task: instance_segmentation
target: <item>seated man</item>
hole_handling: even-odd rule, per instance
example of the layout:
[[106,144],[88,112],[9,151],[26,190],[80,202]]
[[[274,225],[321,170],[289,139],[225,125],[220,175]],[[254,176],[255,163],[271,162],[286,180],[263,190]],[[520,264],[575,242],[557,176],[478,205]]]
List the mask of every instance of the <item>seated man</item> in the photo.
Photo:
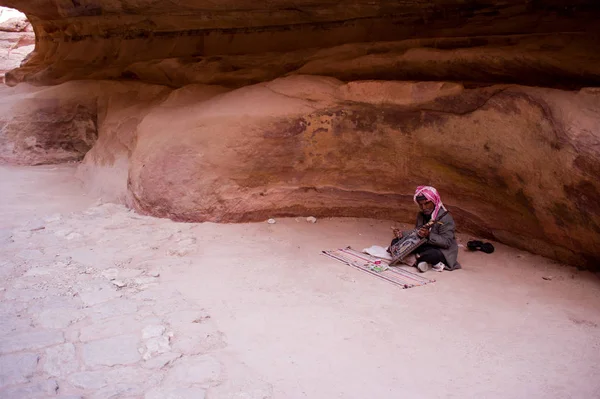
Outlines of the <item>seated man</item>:
[[[422,211],[417,214],[416,228],[420,228],[417,233],[419,237],[427,238],[427,242],[415,249],[414,253],[417,259],[417,267],[421,272],[425,272],[431,267],[439,271],[460,269],[461,267],[457,261],[458,247],[455,237],[455,223],[450,213],[446,210],[436,189],[429,186],[419,186],[416,190],[414,197],[415,204],[416,202]],[[394,233],[396,237],[392,244],[410,232],[401,232],[395,228]],[[437,221],[429,228],[423,226],[431,220]]]

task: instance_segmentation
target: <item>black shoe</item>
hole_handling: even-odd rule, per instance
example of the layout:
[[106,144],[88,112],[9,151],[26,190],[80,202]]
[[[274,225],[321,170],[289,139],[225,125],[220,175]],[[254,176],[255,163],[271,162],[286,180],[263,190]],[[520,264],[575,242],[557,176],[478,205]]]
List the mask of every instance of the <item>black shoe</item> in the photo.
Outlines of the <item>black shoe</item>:
[[484,242],[476,240],[472,240],[467,243],[467,248],[472,251],[480,250],[483,243]]
[[495,249],[493,245],[490,243],[483,243],[480,250],[485,253],[489,254],[493,253]]
[[493,253],[495,249],[493,245],[490,243],[485,243],[481,241],[476,240],[472,240],[467,243],[467,248],[472,251],[474,251],[478,250],[489,254]]

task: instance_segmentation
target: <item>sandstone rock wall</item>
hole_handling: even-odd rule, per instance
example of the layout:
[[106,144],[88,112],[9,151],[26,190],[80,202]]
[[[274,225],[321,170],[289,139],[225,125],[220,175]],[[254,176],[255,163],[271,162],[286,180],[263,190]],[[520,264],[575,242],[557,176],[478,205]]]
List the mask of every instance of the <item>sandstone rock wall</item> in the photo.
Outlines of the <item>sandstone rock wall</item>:
[[198,103],[193,92],[178,96],[177,106],[157,107],[138,125],[138,140],[129,169],[129,190],[133,206],[142,212],[187,221],[237,222],[298,215],[376,217],[410,221],[415,212],[410,195],[416,185],[427,183],[439,187],[462,229],[565,261],[592,267],[600,258],[600,209],[593,205],[600,196],[598,165],[600,113],[600,95],[592,90],[577,92],[510,86],[465,89],[453,83],[353,82],[349,84],[327,79],[291,78],[242,89]]
[[179,87],[191,83],[214,84],[236,87],[266,81],[291,74],[326,75],[348,81],[370,79],[399,80],[451,80],[484,83],[513,83],[551,87],[571,87],[596,86],[600,81],[599,29],[600,5],[594,0],[525,1],[520,0],[467,2],[455,0],[366,1],[284,0],[251,3],[233,0],[223,2],[178,0],[167,2],[137,0],[101,1],[0,0],[0,4],[18,8],[28,14],[35,27],[38,42],[36,52],[24,67],[10,73],[6,82],[13,85],[23,81],[39,84],[54,84],[76,79],[128,79]]
[[[21,86],[2,90],[4,102],[15,104],[0,128],[0,144],[4,161],[42,163],[84,158],[78,174],[94,192],[109,200],[126,202],[142,213],[184,221],[242,222],[263,220],[269,217],[306,215],[374,217],[411,222],[416,212],[410,196],[417,184],[432,184],[439,189],[462,230],[570,263],[595,268],[600,258],[600,183],[600,90],[568,91],[508,85],[466,89],[458,83],[358,81],[347,83],[328,77],[297,76],[232,90],[216,86],[190,85],[176,90],[138,83],[72,82],[45,90]],[[40,112],[54,97],[52,112]],[[27,116],[25,109],[38,117]]]
[[[462,229],[564,261],[593,268],[600,264],[600,129],[600,63],[600,5],[596,0],[502,1],[423,0],[393,1],[276,0],[267,2],[173,0],[168,2],[142,0],[0,0],[0,4],[25,11],[36,33],[35,51],[23,66],[7,73],[6,82],[15,88],[0,88],[0,162],[29,164],[84,160],[78,173],[93,191],[109,200],[125,202],[142,213],[186,221],[238,222],[311,213],[317,216],[360,216],[413,221],[415,209],[409,196],[417,184],[438,186]],[[51,88],[32,88],[22,82],[38,85],[61,84]]]
[[68,86],[59,88],[39,89],[23,86],[17,92],[0,88],[0,162],[12,164],[25,165],[50,164],[81,160],[97,139],[97,111],[95,99],[86,99],[82,92],[70,93]]

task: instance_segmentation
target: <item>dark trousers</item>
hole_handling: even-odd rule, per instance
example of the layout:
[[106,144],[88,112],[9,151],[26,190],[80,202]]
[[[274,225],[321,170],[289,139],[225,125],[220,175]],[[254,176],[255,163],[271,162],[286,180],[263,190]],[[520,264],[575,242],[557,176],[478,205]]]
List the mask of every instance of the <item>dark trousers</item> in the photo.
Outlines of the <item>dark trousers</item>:
[[439,248],[430,244],[423,244],[414,251],[415,254],[418,254],[417,258],[417,262],[426,262],[431,265],[435,265],[440,262],[447,264],[447,262],[443,254]]

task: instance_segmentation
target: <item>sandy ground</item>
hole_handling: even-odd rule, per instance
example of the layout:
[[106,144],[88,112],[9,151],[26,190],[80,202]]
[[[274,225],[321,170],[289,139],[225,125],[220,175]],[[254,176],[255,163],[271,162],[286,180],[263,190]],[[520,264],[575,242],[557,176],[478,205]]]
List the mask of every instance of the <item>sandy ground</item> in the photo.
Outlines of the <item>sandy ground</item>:
[[117,204],[101,204],[85,195],[70,166],[20,168],[0,166],[0,319],[0,398],[9,398],[335,398],[600,398],[600,279],[595,275],[497,244],[495,254],[460,252],[463,271],[433,273],[437,283],[404,290],[320,255],[321,250],[351,245],[356,248],[385,243],[390,239],[390,221],[358,219],[321,219],[314,225],[299,219],[278,219],[276,224],[183,224],[138,215]]

